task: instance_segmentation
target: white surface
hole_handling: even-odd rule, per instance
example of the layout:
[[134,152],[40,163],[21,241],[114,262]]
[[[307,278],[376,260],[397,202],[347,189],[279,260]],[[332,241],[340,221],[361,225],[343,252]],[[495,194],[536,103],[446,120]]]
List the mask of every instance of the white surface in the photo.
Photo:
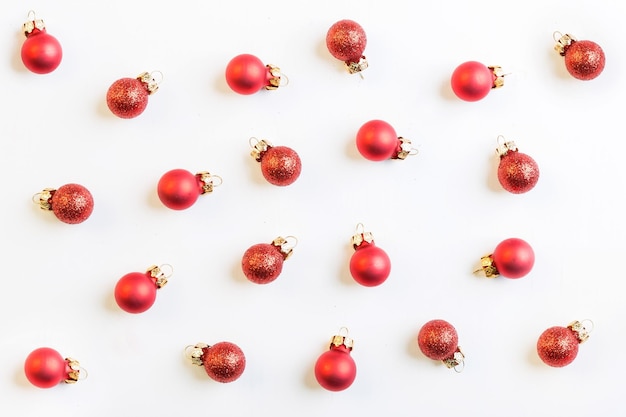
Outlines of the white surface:
[[[623,288],[624,222],[624,147],[621,111],[624,93],[623,2],[615,0],[506,3],[488,0],[417,3],[407,1],[225,2],[180,1],[159,3],[114,0],[97,2],[35,0],[30,3],[10,2],[0,16],[1,85],[0,165],[3,187],[1,226],[3,285],[0,295],[0,414],[25,416],[320,415],[339,413],[346,415],[616,416],[620,414],[621,348],[625,345]],[[174,275],[148,313],[126,315],[113,303],[113,286],[123,274],[166,262],[174,266]],[[79,360],[90,373],[85,382],[42,390],[29,385],[22,373],[23,362],[30,350],[47,345]],[[315,361],[341,326],[350,328],[358,371],[356,382],[345,392],[330,393],[317,386],[312,372]],[[156,198],[156,183],[163,173],[175,167],[221,175],[225,183],[184,212],[168,211]],[[222,76],[227,61],[243,52],[279,66],[291,81],[286,88],[244,97],[229,91]],[[232,384],[215,383],[183,357],[184,346],[202,341],[210,344],[225,340],[239,344],[247,356],[246,372]],[[350,238],[361,221],[393,260],[392,276],[378,288],[362,288],[349,277]],[[18,55],[23,39],[20,28],[31,8],[64,47],[63,63],[54,73],[42,76],[25,71]],[[471,274],[481,257],[507,237],[521,237],[532,244],[537,258],[532,274],[520,280],[488,279]],[[240,258],[249,245],[292,234],[300,240],[279,279],[262,287],[246,281],[240,270]],[[159,69],[165,78],[143,114],[134,120],[117,119],[106,109],[105,92],[115,79]],[[538,335],[547,328],[589,318],[596,328],[571,365],[555,370],[540,362],[534,349]],[[421,151],[405,161],[369,162],[354,147],[354,134],[365,121],[385,119]],[[496,182],[496,136],[512,139],[541,166],[541,178],[535,189],[524,195],[507,194]],[[34,192],[72,182],[87,186],[96,199],[93,217],[81,225],[65,225],[30,202]],[[554,30],[599,42],[608,57],[605,72],[593,82],[576,81],[565,72],[562,60],[552,49]],[[266,184],[248,151],[251,135],[294,148],[304,161],[301,178],[288,188]],[[362,75],[349,75],[325,48],[325,33],[335,20],[353,18],[367,30],[369,68]],[[448,82],[452,69],[468,59],[501,66],[508,73],[505,86],[478,103],[464,103],[452,96]],[[423,356],[414,342],[421,325],[438,317],[455,325],[467,362],[460,375]]]

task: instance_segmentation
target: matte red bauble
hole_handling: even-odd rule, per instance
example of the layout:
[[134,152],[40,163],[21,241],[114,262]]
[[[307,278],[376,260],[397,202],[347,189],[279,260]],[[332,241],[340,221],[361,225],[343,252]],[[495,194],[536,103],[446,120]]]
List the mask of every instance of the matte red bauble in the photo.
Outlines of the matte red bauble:
[[[24,365],[24,371],[27,378],[32,384],[40,388],[50,388],[55,386],[62,382],[69,383],[74,383],[83,378],[85,374],[77,360],[69,358],[63,358],[60,353],[53,349],[48,347],[41,347],[31,352],[26,359]],[[81,369],[83,373],[81,376]]]
[[[145,273],[137,272],[132,272],[125,275],[119,279],[115,287],[114,293],[115,299],[119,307],[125,311],[134,314],[141,313],[149,309],[155,303],[157,289],[162,288],[167,282],[172,273],[164,273],[162,270],[164,266],[159,267],[151,266]],[[171,269],[169,265],[166,266]]]
[[381,161],[391,159],[404,159],[408,156],[416,153],[409,140],[397,136],[395,129],[387,122],[380,120],[371,120],[362,125],[358,131],[356,137],[356,145],[359,152],[364,158],[373,161]]
[[441,361],[449,368],[453,368],[458,371],[462,370],[464,362],[464,357],[458,345],[458,337],[456,329],[446,321],[438,319],[430,321],[423,325],[418,334],[417,339],[418,345],[423,354],[431,359]]
[[515,194],[521,194],[530,191],[537,183],[540,175],[539,168],[535,160],[526,154],[519,152],[513,141],[508,141],[503,143],[497,148],[497,152],[500,158],[500,162],[497,172],[498,179],[503,188],[508,191]]
[[358,23],[348,19],[344,19],[333,24],[329,29],[326,36],[326,44],[328,49],[332,56],[339,60],[343,61],[346,67],[351,74],[360,72],[368,67],[368,63],[363,53],[367,44],[367,37],[365,31]]
[[272,65],[264,65],[261,60],[255,56],[250,54],[242,54],[235,57],[228,63],[225,73],[226,82],[231,89],[237,93],[245,95],[253,94],[264,88],[267,90],[276,90],[281,84],[281,73],[279,68]]
[[568,365],[576,358],[578,351],[578,345],[588,339],[590,330],[586,328],[582,322],[575,321],[566,327],[556,326],[550,328],[544,331],[540,336],[537,342],[537,351],[541,360],[548,365],[554,367],[562,367]]
[[297,180],[301,173],[302,165],[299,155],[291,148],[284,146],[272,146],[270,142],[266,140],[258,140],[252,137],[249,142],[253,149],[250,154],[255,160],[261,164],[261,171],[263,176],[269,183],[279,186],[286,186],[291,184]]
[[23,24],[23,31],[26,37],[21,49],[21,59],[28,70],[38,74],[46,74],[52,72],[60,65],[63,55],[61,46],[58,40],[46,32],[44,21],[36,18],[34,12],[29,12],[29,21]]
[[367,287],[372,287],[377,286],[385,282],[389,275],[391,270],[391,262],[386,252],[374,244],[373,235],[369,232],[364,232],[362,223],[357,226],[357,234],[353,235],[352,240],[352,244],[355,251],[352,256],[349,264],[350,272],[355,281],[360,284]]
[[220,342],[210,346],[204,343],[199,343],[194,346],[187,346],[186,353],[192,363],[199,366],[203,366],[208,376],[217,382],[226,383],[232,382],[236,380],[243,374],[246,364],[246,359],[244,354],[240,347],[233,343],[229,342]]
[[[601,74],[605,66],[605,55],[601,47],[592,41],[584,40],[579,41],[570,34],[563,35],[555,31],[554,37],[557,42],[555,49],[560,55],[564,57],[566,69],[574,78],[581,80],[590,80],[594,79]],[[555,38],[560,35],[559,39]]]
[[130,119],[138,116],[146,109],[148,102],[148,96],[156,92],[160,86],[151,73],[145,72],[134,78],[123,78],[116,81],[109,87],[106,97],[107,106],[113,114],[121,118]]
[[157,193],[160,200],[166,207],[175,210],[183,210],[192,206],[197,200],[200,195],[212,192],[214,187],[221,185],[221,177],[213,175],[206,171],[195,174],[183,169],[175,169],[165,173],[160,179],[157,186]]
[[506,278],[520,278],[526,276],[531,270],[534,264],[535,256],[533,249],[526,241],[518,238],[509,238],[499,243],[496,247],[492,254],[481,257],[481,267],[488,278],[500,276],[501,275]]
[[472,61],[468,61],[458,66],[454,71],[451,77],[451,87],[456,96],[465,101],[473,102],[480,100],[486,96],[492,89],[504,86],[504,79],[500,67],[496,66],[486,66],[480,62]]
[[354,342],[351,338],[347,337],[347,330],[345,334],[335,335],[331,340],[329,350],[319,356],[315,364],[314,370],[315,376],[319,384],[324,388],[330,391],[341,391],[347,389],[354,381],[356,377],[356,365],[350,354],[353,348]]
[[33,196],[37,198],[37,203],[41,209],[53,212],[56,217],[63,222],[69,224],[77,224],[81,223],[89,218],[93,211],[94,203],[92,195],[84,186],[77,184],[66,184],[57,189],[47,188]]
[[270,244],[262,243],[253,245],[245,251],[241,262],[242,270],[247,279],[256,284],[267,284],[275,280],[282,272],[283,262],[290,257],[297,242],[294,237],[289,236],[286,238],[278,237]]

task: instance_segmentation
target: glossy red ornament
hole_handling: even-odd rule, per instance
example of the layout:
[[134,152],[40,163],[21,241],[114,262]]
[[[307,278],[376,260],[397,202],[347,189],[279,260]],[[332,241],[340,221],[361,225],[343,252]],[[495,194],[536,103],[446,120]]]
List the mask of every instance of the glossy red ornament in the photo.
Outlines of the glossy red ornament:
[[253,149],[250,154],[255,160],[261,164],[261,172],[265,179],[271,184],[279,186],[286,186],[291,184],[297,180],[301,173],[302,165],[299,155],[291,148],[284,146],[272,146],[270,142],[266,140],[258,140],[255,138],[250,138],[250,144]]
[[451,87],[456,96],[465,101],[473,102],[483,99],[492,89],[504,86],[504,78],[500,67],[496,66],[486,66],[480,62],[472,61],[468,61],[458,66],[454,71],[451,77]]
[[324,388],[331,391],[341,391],[347,389],[354,381],[356,377],[356,364],[350,354],[353,348],[354,341],[347,336],[347,331],[344,331],[345,334],[335,335],[331,340],[329,350],[320,355],[315,364],[314,370],[315,376],[319,384]]
[[37,197],[37,203],[41,209],[45,210],[52,211],[58,219],[65,223],[72,224],[77,224],[81,223],[89,218],[93,211],[94,203],[92,195],[84,186],[77,184],[66,184],[57,189],[51,188],[47,188],[33,197]]
[[160,86],[151,73],[145,72],[134,78],[123,78],[116,81],[109,87],[106,97],[107,106],[113,114],[121,118],[130,119],[138,116],[146,109],[148,102],[148,96],[156,92]]
[[444,320],[437,319],[430,321],[423,325],[418,334],[417,339],[418,345],[423,354],[431,359],[441,361],[449,368],[453,368],[458,371],[462,370],[464,363],[464,357],[458,345],[458,335],[456,329],[451,324]]
[[293,237],[289,236],[286,238],[278,237],[270,244],[261,243],[253,245],[245,251],[241,262],[242,270],[247,279],[254,283],[261,284],[267,284],[275,280],[282,272],[283,262],[290,257],[298,241]]
[[281,73],[278,67],[271,65],[266,65],[256,56],[249,54],[242,54],[235,57],[228,63],[225,73],[226,82],[231,89],[237,93],[244,95],[254,94],[264,88],[267,90],[276,90],[281,84]]
[[352,256],[349,264],[350,272],[355,281],[363,286],[372,287],[377,286],[385,282],[389,275],[391,270],[391,262],[386,252],[374,244],[373,235],[369,232],[365,232],[362,224],[357,225],[357,234],[353,235],[352,240],[352,244],[355,251]]
[[81,372],[80,364],[76,360],[69,358],[63,358],[60,353],[53,349],[48,347],[42,347],[32,351],[27,357],[24,364],[24,371],[27,378],[32,384],[40,388],[50,388],[55,386],[62,382],[69,383],[75,383],[84,376]]
[[31,11],[29,14],[29,21],[23,24],[23,31],[26,37],[21,49],[21,59],[28,70],[38,74],[46,74],[52,72],[60,65],[62,58],[62,48],[58,40],[47,32],[43,20],[35,19],[35,14]]
[[195,174],[183,169],[175,169],[167,172],[160,178],[157,187],[157,193],[160,200],[166,207],[175,210],[183,210],[188,208],[196,202],[199,196],[213,191],[213,188],[221,184],[221,177],[213,175],[206,171]]
[[[556,31],[554,35],[556,42],[555,49],[565,60],[565,65],[568,72],[575,78],[581,80],[590,80],[594,79],[601,74],[605,66],[605,55],[601,47],[597,44],[591,41],[585,40],[578,41],[575,37],[569,34],[562,35]],[[559,35],[559,39],[555,38]]]
[[[115,299],[119,307],[125,311],[134,314],[141,313],[149,309],[155,303],[157,290],[166,285],[172,273],[165,273],[161,270],[167,265],[162,265],[161,267],[151,266],[145,273],[137,272],[132,272],[125,275],[119,279],[115,287],[114,293]],[[172,269],[168,264],[167,269]]]
[[[527,192],[534,188],[538,181],[540,173],[539,168],[535,160],[526,154],[519,152],[513,141],[508,141],[500,144],[497,150],[500,160],[499,166],[497,172],[498,179],[503,188],[508,191],[515,194],[519,194]],[[499,140],[504,137],[500,136]]]
[[510,278],[514,279],[526,276],[531,270],[534,264],[535,256],[533,249],[526,241],[518,238],[509,238],[499,243],[496,247],[492,254],[481,257],[481,267],[486,276],[490,278],[501,275],[506,278]]
[[364,158],[373,161],[381,161],[391,159],[404,159],[408,156],[415,153],[409,140],[397,136],[396,132],[390,124],[381,120],[371,120],[362,125],[358,131],[356,137],[356,145],[359,152]]
[[582,322],[575,321],[566,327],[556,326],[550,328],[544,331],[540,336],[537,342],[537,352],[541,360],[548,365],[554,367],[562,367],[571,363],[577,356],[579,343],[582,343],[588,339],[590,330],[587,329]]
[[246,359],[244,354],[240,347],[233,343],[229,342],[220,342],[210,346],[204,343],[199,343],[194,346],[187,346],[186,353],[192,363],[199,366],[203,366],[208,376],[217,382],[226,383],[232,382],[236,380],[243,374],[246,364]]
[[367,37],[363,28],[355,21],[344,19],[333,24],[329,29],[326,36],[326,44],[328,49],[332,56],[339,60],[343,61],[350,74],[359,72],[367,68],[368,63],[363,53],[367,44]]

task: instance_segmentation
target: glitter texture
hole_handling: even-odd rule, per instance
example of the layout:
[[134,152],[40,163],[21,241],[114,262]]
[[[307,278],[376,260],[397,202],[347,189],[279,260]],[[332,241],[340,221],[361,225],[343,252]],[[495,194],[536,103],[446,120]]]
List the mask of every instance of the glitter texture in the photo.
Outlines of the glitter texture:
[[592,41],[582,40],[584,41],[574,41],[565,48],[565,64],[568,71],[573,77],[582,80],[591,80],[597,77],[603,71],[605,64],[605,56],[601,47]]
[[423,354],[429,358],[436,360],[444,360],[453,357],[458,345],[458,336],[454,327],[449,323],[443,320],[432,320],[423,325],[417,337],[418,345]]
[[505,190],[515,194],[519,194],[524,193],[534,188],[538,181],[540,173],[537,163],[529,156],[523,153],[511,150],[504,154],[501,158],[497,173],[499,182]]
[[579,342],[575,332],[568,328],[556,326],[544,331],[540,336],[537,343],[537,352],[542,361],[548,365],[554,367],[562,367],[568,365],[577,357]]
[[216,344],[202,349],[203,354],[201,359],[207,374],[216,381],[223,383],[233,382],[239,378],[245,370],[246,360],[243,351],[235,344],[228,342],[220,342]]
[[259,284],[266,284],[275,280],[281,272],[285,256],[281,253],[279,248],[271,244],[266,244],[262,243],[251,246],[244,254],[242,260],[242,269],[246,277],[252,282]]
[[297,180],[301,172],[301,161],[297,153],[290,148],[283,146],[278,146],[274,147],[269,147],[261,156],[261,167],[262,173],[265,179],[272,184],[279,186],[286,186],[291,184]]
[[89,217],[93,211],[94,203],[92,196],[86,188],[78,184],[67,184],[60,187],[53,192],[51,200],[51,208],[57,218],[63,222],[70,224],[76,224],[81,223]]
[[112,113],[121,118],[129,119],[139,116],[146,108],[148,101],[149,92],[146,84],[134,78],[123,78],[114,82],[108,90],[106,98],[107,104]]
[[341,20],[331,26],[327,33],[326,40],[326,44],[329,51],[334,57],[347,63],[352,63],[359,62],[365,49],[367,42],[367,38],[364,30],[359,24],[351,20]]

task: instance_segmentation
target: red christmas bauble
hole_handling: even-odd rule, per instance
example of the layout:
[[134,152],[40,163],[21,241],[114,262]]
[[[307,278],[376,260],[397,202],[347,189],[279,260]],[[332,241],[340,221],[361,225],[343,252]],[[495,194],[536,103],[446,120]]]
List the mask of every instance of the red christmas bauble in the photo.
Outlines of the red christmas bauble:
[[527,155],[516,150],[510,150],[500,157],[500,161],[497,173],[499,182],[505,190],[515,194],[520,194],[529,191],[534,188],[538,181],[540,172],[537,164],[534,159]]
[[496,77],[492,69],[479,62],[473,61],[468,61],[458,66],[454,71],[451,77],[451,87],[456,96],[465,101],[473,102],[480,100],[486,96],[494,86]]
[[35,29],[31,32],[26,34],[26,39],[21,48],[21,59],[28,70],[38,74],[46,74],[52,72],[60,65],[62,58],[62,48],[58,40],[47,32],[45,29]]
[[437,319],[430,321],[423,325],[418,334],[417,338],[418,346],[424,355],[431,359],[438,360],[444,360],[453,357],[458,347],[458,336],[456,330],[451,324],[446,321]]
[[27,378],[32,384],[40,388],[50,388],[69,378],[69,369],[67,361],[54,349],[46,347],[42,347],[34,350],[28,356],[25,361],[24,367],[24,371]]
[[109,88],[107,92],[106,99],[108,107],[113,114],[121,118],[128,119],[139,116],[145,109],[148,103],[149,90],[147,84],[136,78],[123,78],[114,82]]
[[265,87],[271,84],[269,80],[273,77],[269,69],[260,59],[253,55],[249,54],[242,54],[233,58],[227,65],[225,75],[227,83],[232,90],[240,94],[247,95],[253,94]]
[[244,372],[246,364],[245,356],[242,350],[235,344],[228,342],[220,342],[202,349],[203,353],[201,359],[206,372],[213,380],[223,383],[228,383],[237,380]]
[[66,184],[51,192],[52,196],[50,200],[50,205],[53,212],[58,219],[65,223],[72,224],[77,224],[81,223],[89,218],[93,211],[94,203],[92,195],[84,186],[77,184]]
[[544,331],[540,336],[537,343],[537,351],[541,360],[548,365],[554,367],[562,367],[571,363],[576,357],[578,352],[580,341],[575,332],[569,328],[559,326],[555,326]]
[[591,80],[600,75],[604,68],[605,64],[605,55],[601,47],[597,44],[591,41],[585,40],[579,41],[572,41],[570,45],[564,47],[564,51],[565,65],[568,72],[575,78],[582,80]]
[[331,346],[330,350],[323,353],[316,361],[314,370],[315,376],[319,384],[324,388],[331,391],[341,391],[347,389],[354,381],[356,377],[356,364],[350,354],[350,350],[343,346]]
[[371,243],[364,242],[357,247],[350,260],[350,272],[355,281],[364,286],[371,287],[377,286],[383,283],[389,276],[391,268],[391,262],[385,251]]
[[493,263],[499,274],[507,278],[519,278],[523,277],[529,273],[534,265],[535,255],[531,246],[523,240],[518,238],[509,238],[498,244],[492,255]]
[[135,314],[144,312],[150,308],[154,303],[156,299],[157,288],[156,281],[149,273],[132,272],[127,274],[120,278],[115,287],[114,293],[115,299],[120,308],[127,312]]
[[326,44],[329,51],[333,57],[347,63],[358,63],[362,57],[367,43],[367,38],[364,29],[357,23],[351,20],[345,19],[337,22],[330,27],[326,36]]
[[157,186],[157,193],[160,200],[166,207],[175,210],[183,210],[188,208],[194,204],[203,192],[203,184],[195,174],[183,169],[175,169],[165,173],[160,179]]
[[245,276],[252,282],[259,284],[267,284],[275,280],[281,273],[285,256],[277,245],[261,243],[252,246],[246,250],[242,258],[242,269]]
[[393,127],[387,122],[380,120],[371,120],[362,125],[358,131],[356,137],[356,142],[357,148],[361,155],[367,159],[373,161],[381,161],[393,158],[398,152],[400,145],[400,141]]
[[284,146],[270,146],[260,156],[261,170],[264,177],[267,181],[274,185],[281,186],[286,186],[291,184],[297,180],[301,173],[302,165],[298,154],[291,148]]

